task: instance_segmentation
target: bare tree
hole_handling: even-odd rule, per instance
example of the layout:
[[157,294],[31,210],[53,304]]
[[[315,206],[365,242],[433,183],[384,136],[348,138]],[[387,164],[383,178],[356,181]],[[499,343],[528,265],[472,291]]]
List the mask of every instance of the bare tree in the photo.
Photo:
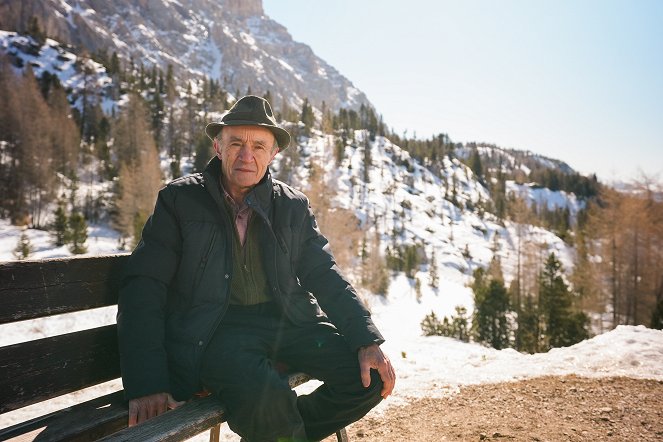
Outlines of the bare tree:
[[158,156],[154,140],[149,130],[149,121],[140,97],[132,96],[126,109],[120,116],[116,125],[114,144],[120,159],[119,176],[115,207],[114,226],[126,237],[131,238],[134,245],[139,241],[142,228],[149,215],[153,210],[157,192],[162,182]]

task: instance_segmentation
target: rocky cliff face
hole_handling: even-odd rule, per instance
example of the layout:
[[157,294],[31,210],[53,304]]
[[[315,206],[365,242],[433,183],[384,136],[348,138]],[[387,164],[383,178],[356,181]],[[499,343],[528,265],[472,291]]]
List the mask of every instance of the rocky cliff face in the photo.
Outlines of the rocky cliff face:
[[264,14],[263,8],[261,0],[224,0],[226,10],[232,11],[233,14],[240,17],[256,16],[260,16]]
[[369,104],[367,97],[334,68],[315,55],[309,46],[294,41],[286,28],[265,16],[261,0],[22,0],[0,0],[0,29],[21,31],[26,29],[30,17],[37,17],[41,26],[49,36],[93,53],[101,50],[114,51],[126,59],[131,58],[148,66],[156,64],[164,70],[172,63],[177,74],[183,77],[208,77],[220,80],[228,91],[244,93],[249,87],[253,93],[262,94],[270,91],[278,107],[283,100],[297,108],[306,97],[317,107],[324,101],[330,108],[357,107],[362,103]]

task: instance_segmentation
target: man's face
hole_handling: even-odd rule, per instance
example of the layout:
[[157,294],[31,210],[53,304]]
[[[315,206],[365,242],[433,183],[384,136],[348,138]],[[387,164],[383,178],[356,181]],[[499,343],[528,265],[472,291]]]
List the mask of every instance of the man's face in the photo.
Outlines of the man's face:
[[278,148],[275,148],[275,138],[271,131],[265,128],[247,125],[248,126],[227,126],[222,129],[220,140],[214,138],[214,148],[218,158],[222,161],[222,170],[224,186],[233,197],[243,195],[260,181],[264,175],[268,166],[278,152]]

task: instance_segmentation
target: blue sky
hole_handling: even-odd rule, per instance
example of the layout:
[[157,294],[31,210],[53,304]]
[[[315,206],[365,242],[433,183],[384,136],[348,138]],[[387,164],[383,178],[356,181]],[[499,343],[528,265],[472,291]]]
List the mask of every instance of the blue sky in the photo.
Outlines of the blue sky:
[[525,1],[360,0],[317,1],[313,0],[264,0],[265,14],[287,27],[295,40],[303,42],[365,92],[390,127],[423,137],[444,131],[455,141],[482,141],[535,152],[565,161],[582,173],[596,172],[601,180],[638,178],[640,170],[663,181],[663,1],[626,0],[620,1]]

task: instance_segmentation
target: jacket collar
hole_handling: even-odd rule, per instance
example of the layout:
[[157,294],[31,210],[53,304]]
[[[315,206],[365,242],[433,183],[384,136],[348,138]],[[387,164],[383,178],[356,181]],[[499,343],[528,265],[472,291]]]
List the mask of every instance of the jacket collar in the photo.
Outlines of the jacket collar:
[[[263,218],[269,222],[269,218],[273,189],[273,183],[270,171],[268,167],[266,173],[257,185],[250,191],[245,200],[247,204]],[[222,168],[220,159],[215,156],[208,163],[203,173],[203,177],[207,188],[212,194],[212,196],[220,202],[222,197],[219,185]]]

